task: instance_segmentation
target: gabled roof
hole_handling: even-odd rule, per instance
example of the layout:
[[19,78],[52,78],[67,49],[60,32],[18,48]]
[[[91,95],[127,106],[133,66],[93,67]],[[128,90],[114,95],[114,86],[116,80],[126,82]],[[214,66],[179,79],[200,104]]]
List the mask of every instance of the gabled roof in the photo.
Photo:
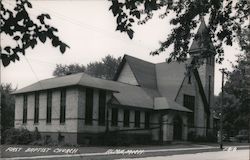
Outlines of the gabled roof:
[[119,103],[120,104],[125,106],[129,106],[142,108],[153,109],[153,98],[144,91],[144,89],[138,86],[131,85],[123,83],[118,82],[114,82],[115,85],[113,86],[118,92],[119,93],[114,93],[113,95]]
[[157,110],[173,110],[187,112],[194,112],[189,109],[183,106],[182,106],[174,101],[172,100],[170,100],[165,97],[155,97],[154,102],[154,109]]
[[156,73],[158,89],[161,94],[162,95],[168,98],[168,99],[175,100],[175,96],[176,97],[178,92],[185,77],[186,68],[186,64],[185,63],[173,62],[169,63],[163,62],[164,63],[160,63],[156,64]]
[[43,90],[58,88],[62,87],[79,85],[82,86],[86,86],[96,88],[113,91],[117,91],[113,86],[113,82],[111,81],[106,80],[98,78],[93,77],[88,75],[84,73],[76,73],[78,74],[74,74],[65,76],[58,77],[42,80],[33,84],[18,90],[13,93],[14,94],[18,94],[22,93],[38,91]]
[[118,100],[120,104],[129,106],[140,107],[151,109],[153,109],[153,99],[145,92],[143,88],[136,86],[124,83],[97,78],[91,76],[84,73],[79,73],[75,74],[47,79],[38,82],[18,90],[13,93],[14,94],[18,94],[43,90],[52,89],[70,86],[82,86],[95,88],[107,90],[115,92],[114,94],[113,94],[117,101]]
[[209,51],[215,53],[215,48],[210,38],[209,37],[209,31],[205,23],[204,18],[201,18],[201,23],[199,27],[195,37],[193,41],[189,50],[190,54],[193,54],[199,51]]
[[157,88],[155,72],[155,64],[139,59],[128,55],[124,55],[122,62],[119,67],[115,76],[114,75],[114,80],[116,81],[122,69],[126,62],[128,63],[137,81],[140,86],[146,88],[155,89]]

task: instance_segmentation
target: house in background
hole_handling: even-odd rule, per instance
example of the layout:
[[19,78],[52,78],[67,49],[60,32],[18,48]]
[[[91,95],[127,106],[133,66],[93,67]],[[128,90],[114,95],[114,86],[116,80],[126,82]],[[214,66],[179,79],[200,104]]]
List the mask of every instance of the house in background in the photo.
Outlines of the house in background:
[[[213,47],[206,48],[201,46],[200,42],[204,37],[193,40],[190,50],[190,59],[185,63],[172,62],[168,64],[166,62],[154,64],[125,54],[113,81],[92,77],[84,73],[75,74],[43,80],[21,89],[15,92],[15,128],[23,127],[33,131],[37,128],[40,133],[47,139],[57,140],[72,144],[82,144],[87,140],[91,142],[99,136],[108,132],[119,131],[124,134],[144,136],[145,135],[150,137],[152,141],[170,142],[176,140],[187,140],[189,132],[202,136],[206,136],[213,127],[213,120],[210,111],[214,103],[214,56],[215,51]],[[204,63],[197,69],[188,70],[189,66],[193,61],[194,57],[205,52],[212,53],[210,57],[203,59]],[[203,32],[207,29],[203,21],[197,33]]]

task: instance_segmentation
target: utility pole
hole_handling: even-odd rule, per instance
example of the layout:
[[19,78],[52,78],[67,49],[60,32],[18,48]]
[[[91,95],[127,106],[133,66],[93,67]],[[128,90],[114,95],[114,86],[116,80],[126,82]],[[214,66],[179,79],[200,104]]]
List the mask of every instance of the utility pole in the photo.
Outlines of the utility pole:
[[219,70],[222,72],[222,79],[221,94],[221,105],[220,120],[220,149],[223,149],[223,108],[224,102],[223,104],[224,100],[224,74],[226,73],[225,70],[227,69],[223,68]]

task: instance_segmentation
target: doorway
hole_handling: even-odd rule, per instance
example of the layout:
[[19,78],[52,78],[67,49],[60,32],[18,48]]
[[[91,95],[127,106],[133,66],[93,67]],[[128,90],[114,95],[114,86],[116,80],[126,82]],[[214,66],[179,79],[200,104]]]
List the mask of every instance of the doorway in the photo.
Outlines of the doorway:
[[182,140],[182,120],[180,116],[175,116],[173,120],[173,139],[176,140]]

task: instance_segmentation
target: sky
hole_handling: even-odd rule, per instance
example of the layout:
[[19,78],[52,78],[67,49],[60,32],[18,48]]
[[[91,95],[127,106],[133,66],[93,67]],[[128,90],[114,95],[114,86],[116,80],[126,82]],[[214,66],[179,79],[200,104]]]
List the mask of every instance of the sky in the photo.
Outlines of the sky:
[[[6,67],[1,66],[1,83],[11,83],[13,87],[21,88],[36,82],[40,80],[53,77],[52,74],[57,64],[68,64],[77,63],[85,65],[91,62],[98,61],[109,54],[117,58],[126,54],[154,63],[164,62],[173,48],[169,48],[158,56],[152,56],[148,53],[155,50],[160,46],[158,42],[165,40],[167,36],[171,31],[172,26],[170,26],[169,21],[171,19],[171,15],[164,19],[159,19],[157,13],[146,25],[134,26],[134,30],[135,32],[133,40],[130,40],[126,33],[122,33],[115,31],[116,27],[116,20],[109,9],[111,3],[105,0],[30,0],[34,6],[29,12],[31,18],[36,18],[37,15],[41,13],[49,13],[52,19],[48,22],[60,30],[57,35],[71,47],[67,50],[65,54],[61,54],[59,48],[55,48],[51,45],[51,41],[47,40],[45,44],[40,43],[33,49],[28,49],[25,56],[20,56],[20,61],[13,63]],[[226,68],[232,71],[231,62],[235,63],[236,58],[235,55],[240,54],[239,46],[235,45],[231,47],[225,47],[225,59],[221,65],[216,64],[215,79],[215,94],[217,95],[221,89],[221,73],[219,72],[219,68]],[[1,41],[2,45],[11,43],[7,36],[1,36]],[[4,4],[9,7],[13,7],[14,1],[10,0],[3,0]]]

